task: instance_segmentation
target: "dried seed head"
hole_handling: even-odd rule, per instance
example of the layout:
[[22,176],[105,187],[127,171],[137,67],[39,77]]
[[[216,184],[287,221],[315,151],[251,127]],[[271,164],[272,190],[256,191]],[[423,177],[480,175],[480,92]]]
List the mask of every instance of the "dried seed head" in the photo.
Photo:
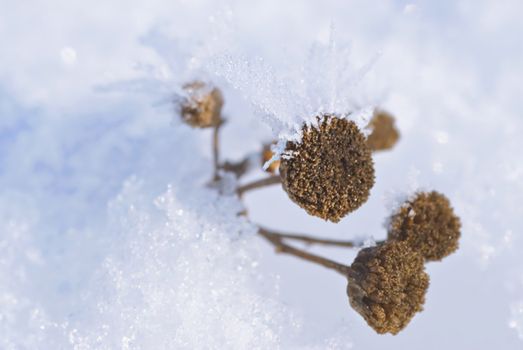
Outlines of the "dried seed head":
[[412,251],[405,242],[391,241],[374,247],[362,249],[358,254],[351,266],[352,271],[349,275],[347,291],[351,305],[366,321],[379,334],[387,333],[396,334],[407,325],[417,312],[422,311],[425,300],[425,295],[429,285],[429,276],[424,270],[424,260],[422,256]]
[[399,132],[395,126],[395,118],[387,112],[382,110],[376,110],[368,126],[373,132],[367,137],[367,146],[373,151],[387,150],[392,148],[397,142],[400,136]]
[[182,87],[187,92],[188,96],[181,104],[181,114],[183,121],[194,127],[203,128],[217,126],[221,121],[221,110],[224,102],[223,97],[219,89],[199,81],[195,81],[187,84]]
[[[271,150],[270,144],[266,144],[263,146],[262,155],[262,166],[273,157],[274,153]],[[278,169],[280,165],[280,161],[278,160],[273,162],[272,162],[266,170],[268,172],[274,174]]]
[[367,201],[371,189],[374,184],[374,168],[370,151],[366,144],[364,136],[354,122],[331,115],[318,116],[319,127],[304,127],[301,143],[288,142],[285,151],[294,155],[289,158],[283,158],[280,167],[280,171],[283,187],[291,199],[310,214],[336,223],[347,214],[355,210]]
[[416,251],[420,253],[427,261],[435,261],[440,260],[457,250],[459,245],[460,231],[461,226],[459,218],[455,215],[449,201],[443,194],[434,191],[429,193],[424,192],[418,193],[412,201],[408,201],[400,208],[398,212],[391,217],[388,238],[391,239],[404,241]]

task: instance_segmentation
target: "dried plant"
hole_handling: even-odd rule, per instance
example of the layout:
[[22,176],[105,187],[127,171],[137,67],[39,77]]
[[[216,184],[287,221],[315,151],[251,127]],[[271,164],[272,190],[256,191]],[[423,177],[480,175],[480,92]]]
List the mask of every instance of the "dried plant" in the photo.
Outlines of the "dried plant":
[[317,118],[319,123],[318,127],[308,126],[303,126],[303,136],[301,142],[288,142],[285,150],[291,157],[283,158],[280,167],[280,171],[283,187],[291,199],[310,214],[336,223],[347,214],[357,209],[368,200],[371,188],[374,184],[374,167],[370,151],[367,146],[364,136],[354,122],[331,115],[324,115]]
[[429,285],[429,276],[425,273],[423,257],[409,247],[405,242],[389,241],[373,247],[362,249],[358,254],[351,266],[347,291],[351,305],[359,313],[376,332],[396,334],[406,326],[417,312],[422,311],[425,300],[425,295]]
[[368,126],[371,132],[367,139],[367,145],[373,152],[392,149],[398,141],[401,135],[395,125],[395,118],[387,112],[383,110],[377,109],[374,114]]
[[194,81],[183,86],[183,90],[187,93],[188,97],[184,99],[183,103],[181,105],[181,115],[184,121],[185,122],[194,127],[202,128],[215,127],[221,123],[221,111],[224,101],[220,90],[210,85],[200,81]]
[[449,255],[458,249],[459,243],[461,225],[459,219],[454,213],[449,201],[443,194],[433,191],[428,193],[424,192],[420,192],[411,200],[406,201],[401,207],[398,212],[393,215],[390,220],[390,225],[388,233],[388,239],[405,241],[411,248],[418,252],[428,261],[438,261]]
[[[259,226],[258,234],[274,246],[276,252],[291,255],[340,273],[348,280],[347,293],[350,304],[376,332],[396,334],[405,328],[416,314],[422,310],[430,279],[425,270],[425,262],[439,260],[457,250],[460,233],[460,220],[454,213],[449,201],[443,194],[434,191],[417,193],[414,198],[405,202],[389,219],[387,240],[378,242],[374,246],[361,249],[350,266],[308,252],[289,245],[286,241],[296,241],[349,248],[362,248],[361,242],[324,239],[308,235],[283,233]],[[366,202],[374,185],[375,175],[372,152],[392,148],[400,137],[394,125],[394,118],[387,112],[377,110],[369,125],[373,132],[366,138],[354,122],[347,118],[331,114],[322,114],[316,118],[317,125],[306,124],[302,128],[300,141],[287,141],[282,161],[274,162],[267,168],[270,176],[236,187],[236,193],[240,198],[249,191],[280,183],[291,200],[312,215],[333,222],[337,222]],[[222,172],[229,172],[240,178],[253,168],[266,162],[274,156],[269,145],[264,145],[257,157],[250,155],[238,162],[219,161],[219,129],[223,122],[221,111],[223,100],[222,94],[217,88],[197,81],[184,86],[189,96],[181,105],[181,118],[191,126],[201,128],[214,127],[212,144],[214,165],[212,184],[219,185]]]

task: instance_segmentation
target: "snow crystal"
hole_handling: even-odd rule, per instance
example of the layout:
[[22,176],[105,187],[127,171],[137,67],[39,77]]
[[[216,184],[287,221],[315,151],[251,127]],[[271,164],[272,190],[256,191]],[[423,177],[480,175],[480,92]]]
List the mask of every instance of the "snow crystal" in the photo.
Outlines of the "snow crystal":
[[520,338],[523,339],[523,302],[517,302],[519,303],[514,303],[511,307],[511,319],[509,323],[509,327],[515,330]]
[[444,168],[443,163],[439,161],[434,161],[432,164],[432,168],[434,172],[434,173],[439,174],[443,172]]
[[[253,227],[236,214],[242,209],[235,197],[221,197],[211,190],[192,191],[192,200],[180,202],[178,191],[172,187],[156,200],[158,208],[164,214],[164,219],[152,221],[149,213],[132,210],[129,219],[140,218],[133,226],[123,228],[128,236],[117,251],[107,257],[95,280],[88,299],[93,299],[89,303],[98,306],[90,319],[103,319],[105,324],[90,324],[74,328],[73,344],[79,348],[179,348],[197,349],[206,347],[240,349],[256,347],[269,348],[278,346],[282,340],[282,324],[288,322],[292,326],[292,316],[287,322],[283,319],[291,315],[283,312],[284,308],[273,299],[263,296],[265,287],[259,284],[266,279],[257,270],[256,251],[253,247]],[[130,203],[118,201],[112,205],[128,207]],[[267,296],[275,291],[265,290]]]
[[2,240],[0,246],[2,255],[0,276],[12,276],[2,283],[0,325],[3,330],[2,348],[37,347],[41,344],[49,345],[60,339],[63,347],[68,342],[74,349],[130,349],[207,348],[211,343],[214,348],[242,349],[249,348],[274,348],[289,340],[293,329],[299,330],[299,322],[275,299],[277,295],[270,278],[261,274],[258,267],[254,227],[238,214],[243,209],[236,196],[221,196],[211,189],[184,191],[170,187],[166,193],[157,198],[155,206],[140,202],[141,182],[133,178],[110,205],[113,236],[110,243],[111,253],[105,257],[86,289],[80,295],[67,297],[77,298],[77,307],[73,315],[57,323],[47,320],[44,311],[23,297],[25,288],[29,288],[34,277],[28,267],[41,265],[43,263],[27,240],[28,227],[9,223],[4,232],[11,232],[10,241]]
[[449,136],[447,132],[443,131],[438,131],[434,133],[434,137],[438,143],[443,144],[447,144],[449,141]]
[[404,13],[409,15],[415,13],[417,9],[417,5],[415,4],[410,3],[405,5],[403,11]]
[[76,63],[77,58],[77,54],[75,50],[71,47],[65,47],[61,49],[60,54],[62,60],[64,64],[68,65],[72,65]]
[[368,237],[370,238],[366,238],[361,245],[363,248],[367,248],[376,246],[376,240],[372,237]]

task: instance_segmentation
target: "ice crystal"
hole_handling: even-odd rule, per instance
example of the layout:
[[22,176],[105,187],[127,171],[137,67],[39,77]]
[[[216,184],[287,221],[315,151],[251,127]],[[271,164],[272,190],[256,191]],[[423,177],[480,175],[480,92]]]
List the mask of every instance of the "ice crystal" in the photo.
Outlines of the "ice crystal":
[[222,77],[241,93],[255,108],[271,128],[279,141],[273,149],[275,156],[264,165],[265,169],[282,155],[286,141],[300,142],[302,125],[318,126],[316,116],[324,114],[334,114],[354,121],[361,130],[366,126],[373,112],[372,101],[363,93],[360,83],[366,74],[372,67],[378,55],[361,67],[356,67],[351,58],[349,44],[338,38],[332,25],[328,43],[317,41],[313,43],[308,52],[298,65],[289,61],[284,57],[276,64],[270,62],[261,56],[247,56],[240,51],[235,53],[230,47],[226,53],[215,53],[207,59],[207,68],[218,76]]

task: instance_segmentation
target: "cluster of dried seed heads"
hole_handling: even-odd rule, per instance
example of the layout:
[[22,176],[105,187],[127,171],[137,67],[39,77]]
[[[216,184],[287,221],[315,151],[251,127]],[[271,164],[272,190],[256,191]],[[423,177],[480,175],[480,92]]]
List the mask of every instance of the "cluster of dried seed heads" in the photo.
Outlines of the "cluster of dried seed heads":
[[354,309],[362,315],[369,325],[379,333],[389,333],[396,334],[406,326],[416,312],[422,311],[429,280],[428,276],[424,271],[424,263],[428,261],[438,261],[457,250],[460,236],[460,221],[453,211],[447,198],[439,192],[418,192],[413,199],[405,202],[397,212],[391,216],[388,233],[388,239],[371,248],[362,249],[351,266],[347,291],[350,302]]
[[[372,247],[361,249],[350,267],[285,245],[282,240],[290,239],[349,247],[358,247],[356,243],[325,240],[308,236],[283,234],[260,229],[261,235],[269,240],[278,251],[317,263],[342,273],[348,278],[347,292],[350,304],[376,332],[396,334],[407,326],[416,313],[422,311],[429,280],[423,264],[428,261],[438,261],[457,250],[461,227],[459,218],[455,215],[449,201],[443,194],[434,191],[417,193],[413,198],[407,201],[390,217],[387,239]],[[317,116],[317,126],[303,125],[301,142],[287,142],[285,152],[291,156],[272,163],[267,172],[273,174],[279,171],[282,186],[290,199],[312,215],[335,223],[366,202],[375,179],[374,167],[371,152],[393,148],[399,138],[399,133],[394,124],[394,117],[383,110],[377,110],[368,126],[373,132],[366,138],[353,121],[331,114]],[[250,169],[251,157],[236,163],[224,162],[219,164],[217,145],[218,126],[222,123],[221,112],[223,101],[222,93],[211,85],[196,81],[183,86],[188,96],[181,104],[181,117],[189,125],[200,128],[215,127],[214,139],[215,173],[220,170],[232,172],[239,178]],[[238,188],[238,193],[279,182],[278,177],[274,176]],[[265,145],[260,155],[262,164],[274,157],[269,145]]]

